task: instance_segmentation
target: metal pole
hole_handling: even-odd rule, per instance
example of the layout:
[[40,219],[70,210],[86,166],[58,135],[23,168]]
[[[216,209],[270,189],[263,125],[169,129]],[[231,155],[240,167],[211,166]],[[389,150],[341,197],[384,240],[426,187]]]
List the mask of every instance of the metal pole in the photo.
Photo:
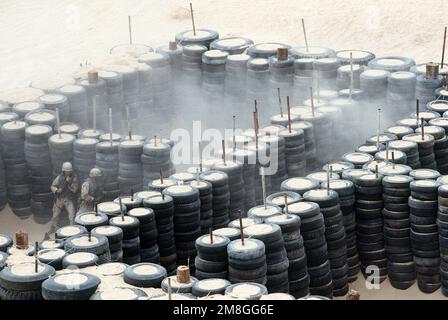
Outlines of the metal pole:
[[191,15],[192,25],[194,36],[196,36],[196,29],[194,17],[193,6],[191,2],[190,4],[190,11]]
[[441,67],[443,70],[444,64],[444,60],[446,44],[447,32],[447,28],[445,25],[444,32],[443,45],[442,52]]
[[301,19],[302,22],[302,26],[305,42],[307,53],[309,50],[309,48],[307,36],[305,24],[305,22],[304,18]]
[[128,16],[128,23],[129,35],[129,39],[131,45],[133,43],[132,34],[132,27],[131,16]]

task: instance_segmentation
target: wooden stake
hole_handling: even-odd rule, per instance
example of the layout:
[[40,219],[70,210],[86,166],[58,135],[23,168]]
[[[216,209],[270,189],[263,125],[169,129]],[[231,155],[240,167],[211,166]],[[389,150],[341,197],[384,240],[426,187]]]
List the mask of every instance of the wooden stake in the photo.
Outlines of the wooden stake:
[[193,6],[191,2],[190,5],[190,11],[191,15],[192,25],[194,36],[196,36],[196,28],[195,24],[194,15]]
[[95,216],[98,216],[98,203],[95,202]]
[[132,141],[132,130],[130,116],[129,108],[130,107],[126,106],[126,110],[127,124],[128,128],[129,140]]
[[302,26],[305,42],[307,53],[309,50],[309,48],[307,36],[305,24],[305,22],[304,18],[301,19],[302,22]]
[[416,114],[417,128],[419,125],[419,99],[417,99],[416,102]]
[[199,170],[200,169],[196,168],[196,179],[198,184],[200,180],[200,175]]
[[424,141],[424,120],[425,119],[421,118],[421,133],[422,141]]
[[444,64],[445,51],[446,45],[447,31],[447,27],[445,25],[444,32],[443,45],[442,52],[441,67],[443,70]]
[[122,206],[123,206],[122,203],[122,199],[120,195],[119,199],[119,203],[121,215],[121,219],[122,221],[126,220],[124,218],[124,212]]
[[392,158],[392,166],[394,170],[395,168],[395,154],[392,150],[391,154]]
[[200,172],[202,173],[203,169],[202,164],[202,141],[199,141],[199,167]]
[[354,82],[353,67],[353,55],[351,51],[350,53],[350,79],[349,96],[349,101],[352,102],[352,98]]
[[91,231],[88,231],[88,242],[91,242],[92,241],[91,236]]
[[377,149],[378,152],[380,148],[379,146],[380,142],[379,143],[380,138],[381,128],[381,108],[378,108],[378,123],[377,134],[377,138],[376,140],[378,141],[376,143]]
[[154,138],[154,147],[157,147],[157,135],[155,135]]
[[161,167],[159,172],[161,185],[165,184],[164,183],[163,174],[163,170]]
[[310,87],[310,96],[311,102],[312,114],[313,118],[315,116],[314,105],[313,89],[314,88]]
[[242,212],[239,208],[239,216],[240,232],[240,236],[243,247],[245,244],[244,240],[243,227],[242,217],[243,218]]
[[375,164],[375,170],[376,178],[379,178],[379,171],[378,164]]
[[263,202],[264,207],[265,211],[267,209],[266,198],[266,184],[265,180],[264,167],[260,167],[260,172],[262,184]]
[[283,118],[284,117],[283,112],[282,106],[281,93],[280,88],[277,88],[278,98],[279,107],[281,118]]
[[233,115],[233,134],[232,132],[233,136],[233,150],[235,153],[236,147],[236,117],[237,116]]
[[97,121],[96,117],[97,119],[96,110],[97,100],[97,96],[95,95],[93,99],[93,108],[92,106],[93,110],[92,109],[93,113],[93,129],[96,134],[97,131]]
[[38,262],[39,264],[38,257],[38,243],[36,240],[35,245],[35,249],[34,247],[35,251],[35,273],[38,273],[39,269],[38,271]]
[[331,194],[330,193],[330,167],[331,167],[329,163],[327,166],[327,195]]
[[387,141],[386,146],[386,161],[389,162],[389,144]]
[[257,154],[258,154],[258,136],[257,123],[256,112],[253,112],[253,120],[254,126],[255,138],[255,142]]
[[287,194],[284,194],[285,211],[285,212],[287,219],[289,215],[288,199]]
[[129,37],[129,41],[132,46],[133,41],[132,36],[132,29],[131,16],[128,16],[128,23]]
[[60,140],[62,138],[61,134],[60,123],[60,117],[59,108],[56,108],[56,121],[58,136]]
[[290,103],[290,98],[291,97],[287,96],[287,105],[288,117],[288,121],[289,133],[293,132],[292,131],[291,120],[291,112],[290,108],[291,110]]
[[131,189],[131,196],[130,194],[131,198],[131,201],[134,201],[134,191],[132,187]]
[[112,146],[113,142],[113,121],[112,112],[112,108],[109,108],[109,137],[110,143]]
[[226,163],[226,154],[225,141],[226,140],[222,139],[222,157],[224,165],[224,166],[228,165]]
[[172,290],[171,283],[171,279],[169,276],[167,280],[168,282],[168,300],[172,300]]
[[209,229],[210,241],[210,243],[213,244],[213,229],[211,226]]

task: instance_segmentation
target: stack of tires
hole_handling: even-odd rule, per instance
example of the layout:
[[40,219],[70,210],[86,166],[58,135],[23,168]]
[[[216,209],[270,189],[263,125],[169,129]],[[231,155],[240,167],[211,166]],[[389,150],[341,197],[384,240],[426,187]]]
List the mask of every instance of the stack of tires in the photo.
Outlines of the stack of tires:
[[410,128],[412,127],[404,126],[392,126],[386,129],[386,133],[391,134],[397,136],[397,137],[400,141],[405,135],[414,133],[414,129]]
[[413,169],[421,168],[421,164],[419,158],[419,151],[417,143],[413,141],[401,140],[395,140],[397,141],[393,141],[389,142],[389,147],[390,151],[393,151],[398,150],[404,152],[406,155],[406,165],[407,165]]
[[153,110],[144,110],[152,116],[151,122],[155,120],[155,128],[156,132],[160,132],[168,120],[165,114],[170,111],[174,100],[171,96],[172,86],[172,69],[170,56],[162,53],[148,53],[139,57],[139,61],[151,67],[151,77]]
[[73,145],[76,138],[70,134],[63,134],[55,134],[50,137],[48,141],[49,149],[50,151],[51,161],[53,168],[53,177],[56,177],[61,171],[62,165],[64,162],[68,162],[73,163]]
[[269,166],[265,170],[265,174],[271,176],[271,192],[275,192],[280,191],[280,186],[282,182],[288,178],[288,174],[286,164],[286,147],[285,138],[281,136],[275,135],[264,135],[260,140],[261,143],[266,144],[269,149]]
[[25,219],[30,216],[31,212],[30,208],[31,192],[29,182],[28,170],[25,151],[24,152],[25,138],[25,133],[27,126],[26,122],[22,121],[14,121],[6,123],[1,126],[1,130],[3,157],[6,173],[5,177],[7,184],[7,198],[10,206],[15,214],[20,218]]
[[102,264],[110,262],[111,258],[109,248],[108,240],[105,236],[81,235],[77,235],[79,236],[74,236],[67,239],[64,244],[64,250],[69,253],[75,253],[82,252],[91,253],[98,256],[97,264]]
[[[96,227],[108,225],[108,222],[109,218],[106,214],[99,212],[98,213],[94,212],[83,212],[85,213],[78,214],[75,218],[75,223],[80,226],[84,227],[87,231],[91,231]],[[75,234],[79,234],[79,230],[73,230],[72,231],[77,233]]]
[[146,143],[143,147],[143,152],[141,156],[141,160],[143,167],[143,186],[146,188],[150,182],[160,177],[160,170],[162,170],[164,178],[171,176],[174,172],[174,168],[172,166],[170,158],[170,154],[171,148],[168,144],[159,142],[155,143]]
[[310,277],[310,286],[309,284],[310,293],[316,295],[321,295],[329,297],[333,297],[333,283],[329,260],[328,259],[328,251],[325,236],[325,225],[324,218],[320,210],[319,205],[313,202],[307,202],[303,201],[289,205],[289,213],[299,216],[301,221],[300,231],[304,240],[304,244],[307,260],[308,273]]
[[[447,174],[448,172],[447,156],[448,152],[448,138],[445,134],[444,128],[437,126],[433,125],[429,125],[424,127],[424,132],[433,136],[435,141],[434,142],[434,153],[435,161],[437,165],[437,170],[442,174]],[[414,131],[421,134],[421,128],[418,128]]]
[[410,211],[408,203],[408,199],[411,193],[410,184],[413,179],[411,177],[402,175],[385,176],[382,182],[383,186],[383,193],[384,207],[383,211],[384,221],[384,234],[386,255],[388,260],[388,276],[392,286],[395,288],[403,290],[407,289],[415,283],[416,274],[411,245],[410,234],[410,221],[409,219]]
[[92,128],[94,127],[93,120],[93,106],[95,102],[97,128],[105,129],[108,128],[108,121],[107,98],[107,88],[106,83],[103,79],[99,79],[93,82],[90,82],[86,79],[79,81],[79,85],[85,88],[87,96],[87,117],[88,127]]
[[95,167],[96,163],[96,146],[98,143],[98,139],[88,138],[79,138],[74,141],[73,146],[73,166],[78,178],[81,183],[86,180],[89,176],[90,170]]
[[119,157],[118,150],[119,142],[114,142],[104,141],[96,144],[96,159],[95,166],[101,170],[103,174],[104,200],[106,201],[110,201],[114,199],[120,195],[120,190],[118,181],[119,163]]
[[362,169],[364,165],[374,160],[373,156],[367,153],[363,152],[351,152],[344,154],[341,158],[342,161],[352,163],[355,169]]
[[68,101],[69,107],[69,114],[67,120],[78,124],[81,128],[85,128],[88,124],[87,115],[87,109],[88,103],[87,94],[85,88],[79,85],[67,85],[62,87],[58,90],[60,94],[66,96]]
[[252,207],[256,205],[255,196],[255,177],[256,171],[255,152],[248,150],[243,146],[243,148],[232,151],[232,155],[233,159],[238,162],[243,164],[243,170],[244,192],[244,212],[246,212]]
[[284,60],[279,59],[277,54],[277,56],[271,56],[269,59],[270,81],[270,89],[271,103],[274,104],[277,100],[277,90],[280,89],[281,93],[284,97],[288,96],[292,96],[292,91],[294,80],[294,62],[295,58],[289,54]]
[[327,276],[326,280],[333,280],[333,296],[344,296],[348,291],[348,279],[347,274],[348,270],[347,257],[347,243],[343,220],[343,215],[340,209],[338,193],[332,190],[316,189],[318,190],[312,190],[304,194],[304,199],[307,201],[314,202],[318,204],[324,217],[326,242],[331,271]]
[[[259,58],[252,58],[247,63],[247,69],[246,92],[247,105],[253,105],[255,100],[257,100],[258,106],[263,110],[268,110],[270,99],[270,91],[265,89],[268,88],[270,79],[269,64],[267,59]],[[262,124],[266,119],[261,118],[260,121]]]
[[201,233],[202,235],[208,233],[210,228],[213,226],[213,208],[212,210],[213,200],[212,186],[209,182],[203,181],[194,180],[188,183],[190,186],[199,190],[200,204],[200,219]]
[[230,199],[229,177],[226,173],[219,171],[211,170],[201,174],[199,179],[206,181],[212,185],[212,199],[213,221],[213,229],[217,229],[222,228],[227,226],[230,221],[229,217]]
[[143,142],[136,140],[128,140],[126,141],[122,141],[119,145],[119,175],[118,177],[119,187],[122,194],[130,194],[132,190],[143,190],[142,169],[141,157],[143,152]]
[[316,160],[318,166],[322,166],[323,164],[327,163],[333,159],[331,159],[332,155],[330,151],[332,147],[333,141],[332,132],[327,128],[331,127],[331,120],[330,115],[319,112],[315,112],[314,115],[310,112],[305,114],[301,115],[301,120],[309,122],[313,125],[316,148]]
[[34,219],[37,223],[44,224],[51,220],[52,215],[53,195],[50,188],[52,183],[52,170],[49,146],[48,145],[48,140],[53,132],[51,127],[46,125],[30,125],[25,132],[25,155],[30,181],[31,195],[32,199],[31,204]]
[[202,81],[202,55],[207,51],[207,47],[202,45],[197,44],[193,45],[183,45],[182,66],[182,75],[186,84],[189,83],[190,86],[195,85],[200,85]]
[[[382,176],[370,173],[355,177],[356,202],[357,234],[358,250],[361,263],[361,270],[365,277],[369,277],[377,283],[384,281],[387,275],[387,262],[384,239],[383,203]],[[375,270],[372,269],[371,265],[375,266]]]
[[240,212],[244,212],[244,206],[245,192],[243,176],[243,164],[239,162],[228,160],[224,161],[226,162],[221,161],[214,164],[212,168],[217,171],[227,174],[228,180],[228,190],[230,195],[229,212],[228,217],[230,220],[223,221],[216,219],[216,213],[214,210],[213,213],[215,218],[214,221],[214,227],[219,228],[227,226],[230,221],[239,218]]
[[297,103],[301,103],[310,97],[310,87],[314,87],[314,66],[315,58],[299,58],[294,61],[294,101]]
[[411,243],[417,275],[418,288],[425,293],[431,293],[439,289],[441,285],[439,237],[437,222],[438,214],[438,188],[441,184],[433,180],[415,180],[410,183],[411,195],[409,198],[410,216],[411,229],[410,234]]
[[403,137],[403,140],[417,143],[418,147],[419,161],[421,165],[421,168],[424,168],[436,170],[437,169],[437,165],[435,161],[434,148],[435,140],[433,136],[425,133],[422,140],[422,133],[417,133],[413,134],[410,134]]
[[267,271],[267,264],[266,262],[267,258],[265,252],[265,246],[263,242],[253,238],[250,239],[244,239],[244,244],[240,238],[232,241],[228,244],[227,249],[229,272],[229,281],[232,283],[240,283],[251,282],[261,284],[266,284],[267,279],[266,275]]
[[128,215],[132,217],[137,218],[139,222],[140,253],[141,261],[144,262],[155,263],[160,264],[160,258],[159,249],[157,243],[158,234],[157,233],[157,227],[155,218],[155,214],[153,210],[149,208],[135,208],[128,211]]
[[196,270],[195,277],[200,280],[207,279],[228,279],[228,262],[227,247],[230,242],[229,238],[213,235],[203,235],[196,240],[196,245],[197,255],[195,259],[195,264]]
[[[376,115],[378,106],[385,105],[386,101],[386,95],[388,83],[389,72],[384,70],[374,69],[369,69],[360,74],[360,87],[362,91],[362,99],[366,104],[363,116],[367,118],[374,119],[376,118]],[[373,120],[371,124],[364,128],[363,134],[370,134],[375,131],[375,124]]]
[[35,272],[35,262],[26,262],[9,267],[5,267],[0,273],[0,300],[42,300],[42,283],[55,274],[55,269],[47,264],[38,263],[37,272]]
[[127,120],[126,122],[127,111],[129,111],[129,120],[132,124],[136,124],[139,117],[139,77],[137,69],[131,66],[125,65],[115,65],[107,68],[108,70],[113,71],[121,75],[122,81],[122,85],[123,101],[125,108],[122,107],[122,128],[127,128]]
[[267,219],[265,222],[279,225],[281,229],[287,255],[289,262],[288,272],[289,286],[289,293],[293,295],[296,299],[301,298],[309,294],[309,289],[310,279],[307,270],[307,260],[304,245],[304,241],[300,232],[300,218],[295,215],[279,215]]
[[173,221],[174,209],[173,198],[167,195],[164,196],[160,195],[154,195],[156,196],[149,197],[143,200],[144,207],[152,209],[154,211],[157,230],[157,243],[159,248],[160,264],[165,267],[169,274],[173,273],[176,268],[176,260],[177,260]]
[[427,79],[426,74],[422,74],[417,76],[416,83],[416,97],[420,102],[422,104],[426,104],[431,101],[437,99],[435,91],[442,86],[443,81],[443,77],[439,76],[435,79]]
[[59,94],[46,94],[39,97],[38,102],[42,104],[44,107],[44,109],[51,110],[55,112],[56,112],[57,109],[59,112],[60,117],[61,121],[66,121],[68,118],[70,112],[69,107],[68,100],[66,96]]
[[20,119],[24,119],[26,115],[30,112],[36,111],[41,109],[43,108],[43,104],[37,101],[26,101],[28,102],[23,102],[15,104],[12,109],[12,112],[16,113],[18,115]]
[[310,122],[304,121],[299,121],[297,122],[293,122],[291,126],[292,130],[298,130],[300,129],[304,131],[305,158],[306,162],[306,173],[314,169],[316,164],[315,165],[316,153],[316,148],[314,134],[314,130],[313,126]]
[[224,84],[225,80],[226,64],[227,58],[229,54],[224,51],[214,49],[203,53],[202,58],[202,80],[202,89],[205,97],[211,99],[210,101],[216,101],[221,98],[224,92]]
[[331,58],[324,58],[318,59],[314,61],[314,67],[316,75],[319,79],[319,86],[324,89],[332,89],[336,88],[336,80],[340,63],[337,58],[329,57]]
[[389,74],[388,81],[387,100],[389,108],[386,109],[385,117],[387,118],[391,116],[396,117],[402,117],[407,115],[408,111],[415,103],[415,92],[417,77],[413,72],[407,71],[399,71]]
[[[350,283],[355,281],[360,270],[360,264],[357,246],[356,227],[355,190],[353,182],[346,180],[332,180],[330,183],[330,188],[338,194],[340,207],[343,215],[343,223],[346,235],[347,259],[348,270],[347,273],[347,281]],[[327,182],[323,182],[321,186],[323,189],[327,189]]]
[[92,229],[91,234],[95,236],[103,236],[108,239],[109,247],[111,258],[111,262],[121,262],[123,259],[123,231],[120,227],[108,225],[104,226],[100,226]]
[[117,72],[109,71],[100,71],[98,74],[99,78],[106,82],[107,98],[107,102],[108,108],[112,108],[112,124],[116,131],[121,132],[125,129],[121,126],[123,125],[122,120],[124,112],[123,111],[124,100],[123,93],[123,78],[121,74]]
[[277,224],[270,224],[267,223],[263,224],[258,224],[247,227],[243,230],[246,237],[258,239],[264,243],[265,247],[267,270],[266,276],[267,276],[266,286],[271,293],[279,292],[288,293],[289,291],[289,283],[288,276],[289,262],[286,251],[281,229]]
[[[188,185],[174,185],[163,190],[163,195],[172,197],[174,205],[174,215],[173,219],[174,225],[174,235],[176,243],[176,247],[177,261],[178,265],[188,265],[188,261],[193,262],[197,254],[195,243],[196,239],[201,236],[200,219],[200,204],[199,191],[196,189]],[[194,264],[190,263],[190,267],[194,270]]]
[[291,178],[292,177],[304,176],[306,172],[306,166],[305,137],[304,130],[300,129],[296,130],[291,130],[291,132],[287,129],[280,132],[280,136],[284,138],[285,142],[285,150],[287,174]]
[[[247,63],[251,57],[246,54],[236,54],[227,56],[225,75],[225,96],[224,98],[229,109],[229,112],[233,113],[237,113],[239,109],[245,106],[246,96],[246,85]],[[240,123],[250,123],[251,118],[249,113],[244,114],[240,113],[239,116]]]
[[[141,132],[145,132],[145,125],[148,120],[152,119],[149,111],[153,106],[153,68],[148,65],[144,63],[130,63],[130,67],[131,66],[137,69],[138,75],[138,92],[139,108],[140,112],[137,123],[137,131]],[[163,131],[163,135],[167,132]]]
[[39,109],[39,110],[32,112],[28,113],[25,117],[24,119],[28,124],[29,125],[47,125],[51,127],[52,129],[55,127],[56,123],[56,117],[54,112],[50,110],[44,109]]
[[[340,90],[350,88],[351,84],[351,67],[348,63],[344,65],[340,66],[337,71],[336,83],[336,87]],[[358,64],[353,64],[353,89],[357,89],[360,88],[360,75],[363,70],[363,68]]]
[[260,205],[252,208],[248,210],[247,214],[248,218],[250,218],[254,220],[257,224],[260,223],[264,223],[268,218],[279,215],[282,213],[282,209],[278,206],[270,205],[263,206],[265,205]]
[[122,249],[123,251],[123,262],[129,265],[132,265],[141,262],[140,251],[140,224],[138,219],[132,216],[118,216],[110,219],[108,223],[112,226],[120,227],[123,231]]
[[438,190],[439,197],[438,198],[438,216],[437,221],[439,237],[439,245],[441,261],[440,264],[440,273],[441,277],[442,293],[446,296],[448,296],[448,185],[441,185]]

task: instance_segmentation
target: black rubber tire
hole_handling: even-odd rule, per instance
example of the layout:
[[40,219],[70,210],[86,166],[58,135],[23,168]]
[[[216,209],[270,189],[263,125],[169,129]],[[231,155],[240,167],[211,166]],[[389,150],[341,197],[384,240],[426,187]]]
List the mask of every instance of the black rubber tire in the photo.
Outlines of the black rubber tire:
[[[160,288],[162,280],[168,275],[166,269],[159,265],[151,263],[141,263],[134,265],[130,266],[125,270],[124,275],[124,281],[129,284],[138,287],[150,288],[151,287],[156,288]],[[139,274],[133,271],[135,268],[144,267],[146,266],[156,270],[153,272],[146,274]]]
[[[48,265],[39,263],[40,273],[34,273],[28,276],[18,275],[14,273],[14,266],[10,267],[5,267],[0,273],[0,286],[8,290],[17,292],[26,291],[39,291],[43,282],[50,277],[55,274],[55,269]],[[30,270],[34,270],[36,264],[32,263],[25,263]],[[23,266],[24,264],[20,264]]]
[[[77,273],[65,274],[57,275],[50,278],[43,282],[42,287],[42,295],[45,300],[88,300],[95,292],[99,285],[101,281],[98,277],[85,273]],[[64,285],[57,282],[57,277],[66,277],[64,276],[77,277],[84,277],[88,279],[86,281],[76,286],[72,285]]]

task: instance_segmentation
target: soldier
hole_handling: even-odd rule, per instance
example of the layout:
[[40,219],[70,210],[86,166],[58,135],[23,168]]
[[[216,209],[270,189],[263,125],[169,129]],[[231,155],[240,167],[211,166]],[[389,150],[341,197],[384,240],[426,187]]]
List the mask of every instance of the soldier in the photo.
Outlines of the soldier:
[[52,224],[50,229],[45,236],[48,240],[49,234],[54,233],[59,226],[60,213],[65,209],[67,211],[70,224],[73,224],[76,211],[76,203],[79,186],[78,180],[73,170],[72,164],[69,162],[64,162],[62,168],[62,173],[55,178],[52,184],[51,189],[55,196],[55,202],[53,208],[53,213]]
[[97,203],[101,202],[104,196],[104,191],[103,187],[102,174],[101,170],[97,168],[94,168],[90,170],[89,176],[86,180],[82,185],[81,190],[81,204],[78,213],[93,211]]

